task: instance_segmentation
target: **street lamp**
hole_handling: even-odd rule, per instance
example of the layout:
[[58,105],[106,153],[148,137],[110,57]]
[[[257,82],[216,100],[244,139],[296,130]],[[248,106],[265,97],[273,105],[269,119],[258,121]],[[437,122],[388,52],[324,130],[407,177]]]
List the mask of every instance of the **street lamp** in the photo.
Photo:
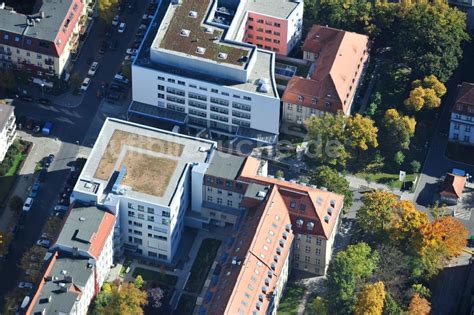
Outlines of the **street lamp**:
[[44,82],[42,83],[41,84],[42,98],[44,98],[44,84],[45,86]]

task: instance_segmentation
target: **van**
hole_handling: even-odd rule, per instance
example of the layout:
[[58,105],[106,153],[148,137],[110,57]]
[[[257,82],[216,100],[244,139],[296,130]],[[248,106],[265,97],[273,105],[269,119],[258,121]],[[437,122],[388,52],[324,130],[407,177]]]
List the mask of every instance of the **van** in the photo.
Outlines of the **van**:
[[129,79],[122,75],[122,74],[119,73],[114,76],[114,80],[123,84],[128,85],[129,83]]

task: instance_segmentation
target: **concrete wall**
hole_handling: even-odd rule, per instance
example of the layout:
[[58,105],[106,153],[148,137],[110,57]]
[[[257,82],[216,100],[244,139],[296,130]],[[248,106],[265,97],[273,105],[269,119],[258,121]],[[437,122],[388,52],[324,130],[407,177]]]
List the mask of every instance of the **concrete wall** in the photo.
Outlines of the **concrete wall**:
[[16,130],[15,117],[13,113],[11,114],[7,123],[1,131],[0,129],[0,163],[2,162],[9,148],[13,142],[16,137]]
[[[212,124],[221,124],[223,129],[230,133],[235,133],[238,127],[237,122],[245,123],[248,127],[276,134],[279,134],[280,103],[279,99],[230,87],[197,80],[166,73],[151,69],[138,66],[132,66],[132,73],[133,78],[132,83],[133,100],[148,104],[162,107],[181,108],[183,113],[190,113],[190,123],[194,123],[192,119],[203,119],[206,127],[216,127]],[[211,97],[226,100],[229,105],[227,106],[215,104],[211,102]],[[184,96],[180,96],[167,92],[168,88],[178,89],[184,92]],[[204,101],[190,98],[190,93],[200,95],[206,98]],[[168,95],[182,100],[183,104],[167,100]],[[239,104],[243,104],[250,107],[250,111],[234,108]],[[198,108],[188,104],[195,102],[203,103],[205,108]],[[211,109],[217,107],[227,113],[216,112]],[[226,120],[222,121],[211,118],[211,114]],[[243,115],[250,114],[250,118],[237,117],[237,115]],[[177,83],[170,83],[167,79],[173,79]],[[202,113],[205,117],[197,116],[196,112]],[[163,87],[163,91],[157,89],[159,84]],[[184,85],[177,84],[178,80],[184,82]],[[217,93],[212,92],[213,89],[217,90]],[[159,77],[165,79],[160,81]]]

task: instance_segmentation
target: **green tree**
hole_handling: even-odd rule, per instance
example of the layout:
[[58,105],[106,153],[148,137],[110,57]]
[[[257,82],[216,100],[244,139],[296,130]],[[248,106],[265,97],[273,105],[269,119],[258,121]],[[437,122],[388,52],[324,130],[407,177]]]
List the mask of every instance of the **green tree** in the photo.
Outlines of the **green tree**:
[[395,154],[393,159],[395,163],[397,166],[401,166],[404,162],[405,158],[405,156],[402,151],[397,151]]
[[136,288],[141,289],[143,287],[144,281],[141,275],[138,275],[135,280],[134,283],[136,287]]
[[408,5],[406,10],[400,10],[396,27],[397,31],[393,39],[393,46],[394,57],[407,63],[413,70],[416,77],[424,77],[433,74],[443,82],[447,81],[453,72],[458,67],[458,62],[462,55],[462,44],[469,39],[466,29],[466,19],[465,14],[456,8],[449,7],[446,1],[415,1]]
[[354,307],[357,301],[355,293],[364,280],[372,275],[378,264],[379,257],[377,252],[373,252],[369,246],[365,243],[359,243],[355,245],[351,245],[344,251],[339,252],[331,261],[328,268],[327,277],[327,298],[328,309],[334,314],[350,314],[354,311]]
[[371,97],[371,101],[366,111],[366,114],[370,117],[374,117],[377,112],[378,107],[381,105],[382,99],[382,94],[381,96],[380,92],[376,91]]
[[417,173],[419,172],[421,168],[421,164],[420,162],[416,160],[412,160],[410,163],[411,170],[413,173]]
[[318,296],[311,301],[307,304],[306,309],[306,310],[308,314],[321,315],[328,315],[328,312],[325,300]]
[[416,283],[412,285],[411,288],[414,293],[418,293],[421,297],[428,298],[431,296],[431,292],[429,288],[426,287],[422,284]]
[[284,172],[281,170],[277,170],[275,174],[276,177],[279,178],[284,178]]
[[10,90],[11,91],[15,89],[17,85],[16,78],[16,77],[12,71],[0,71],[0,89]]
[[403,315],[404,313],[403,309],[401,308],[397,302],[390,294],[391,293],[387,293],[385,297],[384,306],[382,314],[385,315]]
[[130,283],[125,283],[120,286],[114,285],[111,289],[110,298],[107,297],[108,303],[104,306],[100,306],[96,308],[95,313],[98,315],[127,315],[131,314],[138,315],[143,315],[143,308],[147,303],[147,292],[139,290],[134,284]]
[[388,151],[393,152],[398,151],[402,149],[408,149],[410,142],[410,138],[414,136],[416,123],[415,119],[405,116],[399,114],[396,109],[390,109],[386,111],[383,119],[384,131],[384,141],[385,147]]
[[16,212],[19,213],[21,212],[23,204],[23,200],[18,195],[14,195],[10,200],[9,204],[10,208],[11,209]]
[[398,203],[398,198],[392,193],[381,190],[377,190],[366,194],[363,198],[363,205],[357,212],[356,217],[357,225],[365,234],[380,235],[386,232],[389,227],[390,227],[395,213],[394,210]]
[[321,166],[309,173],[309,183],[316,186],[321,187],[326,187],[330,191],[340,194],[344,196],[344,205],[345,209],[349,209],[352,204],[353,194],[349,187],[349,182],[335,170],[327,166]]
[[350,155],[346,149],[345,144],[347,141],[347,133],[345,132],[346,118],[341,112],[335,115],[328,113],[326,113],[320,117],[314,115],[310,117],[306,123],[307,124],[309,140],[310,140],[311,150],[310,154],[316,157],[319,163],[323,164],[327,164],[335,166],[340,166],[344,167]]

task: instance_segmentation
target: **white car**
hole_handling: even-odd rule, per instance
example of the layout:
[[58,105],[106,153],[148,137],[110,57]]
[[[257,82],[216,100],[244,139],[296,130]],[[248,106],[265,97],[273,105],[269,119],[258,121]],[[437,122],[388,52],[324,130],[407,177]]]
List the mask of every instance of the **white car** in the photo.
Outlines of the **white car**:
[[91,79],[87,77],[88,78],[85,78],[81,85],[81,91],[87,91],[90,85],[91,81]]
[[119,73],[114,76],[114,80],[123,84],[128,85],[129,83],[129,79],[122,75],[122,74]]
[[126,28],[126,24],[122,22],[122,24],[121,22],[118,28],[118,33],[124,33]]
[[116,15],[113,19],[112,24],[113,26],[117,26],[119,23],[120,16],[118,15]]
[[153,18],[153,15],[144,14],[142,17],[142,20],[148,20]]
[[33,288],[33,284],[29,282],[19,282],[18,288],[23,289],[31,289]]
[[30,211],[31,207],[32,207],[33,199],[34,198],[28,197],[25,201],[25,202],[22,209],[26,212]]
[[99,63],[97,62],[93,62],[88,72],[88,73],[90,76],[94,76],[99,66]]
[[130,55],[134,56],[137,55],[138,51],[137,49],[128,48],[126,51],[127,54]]
[[46,239],[42,239],[38,240],[36,244],[43,247],[49,248],[50,246],[50,241]]

